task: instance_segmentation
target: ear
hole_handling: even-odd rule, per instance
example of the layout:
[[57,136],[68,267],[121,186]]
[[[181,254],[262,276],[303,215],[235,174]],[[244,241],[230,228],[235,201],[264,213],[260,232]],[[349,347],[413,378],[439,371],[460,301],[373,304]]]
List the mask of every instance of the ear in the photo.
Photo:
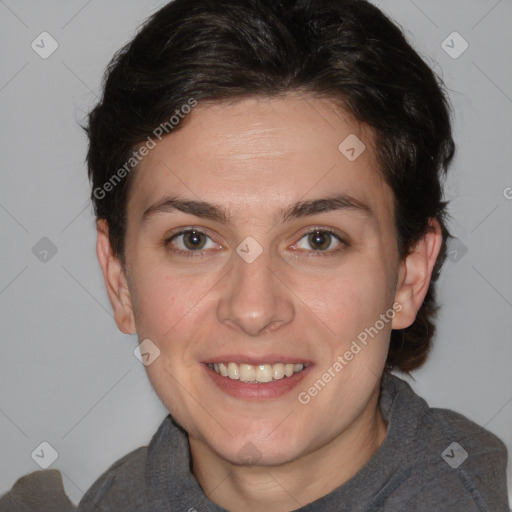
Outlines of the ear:
[[400,265],[395,301],[401,308],[397,307],[395,316],[392,322],[392,329],[403,329],[412,325],[427,293],[430,283],[433,269],[440,251],[442,243],[442,234],[439,222],[432,217],[429,221],[429,227],[427,232],[424,236],[416,245],[411,252]]
[[109,298],[113,308],[115,321],[118,327],[123,333],[132,334],[136,333],[131,297],[125,273],[121,263],[118,257],[114,255],[109,238],[109,230],[107,220],[101,219],[96,222],[97,230],[97,241],[96,250],[98,259],[101,267],[106,288]]

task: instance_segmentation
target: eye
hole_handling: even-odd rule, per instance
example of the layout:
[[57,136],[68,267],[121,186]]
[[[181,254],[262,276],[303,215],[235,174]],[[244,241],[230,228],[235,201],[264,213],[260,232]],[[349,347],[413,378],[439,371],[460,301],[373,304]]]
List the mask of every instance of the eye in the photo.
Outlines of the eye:
[[177,253],[185,253],[188,257],[193,255],[189,253],[197,252],[198,253],[203,250],[213,249],[220,246],[211,240],[211,238],[202,231],[195,229],[186,229],[188,230],[183,230],[175,234],[166,241],[166,245],[170,246],[173,251]]
[[292,246],[293,249],[297,249],[309,251],[332,253],[342,249],[346,245],[340,237],[331,231],[324,229],[315,228],[304,235],[297,243]]

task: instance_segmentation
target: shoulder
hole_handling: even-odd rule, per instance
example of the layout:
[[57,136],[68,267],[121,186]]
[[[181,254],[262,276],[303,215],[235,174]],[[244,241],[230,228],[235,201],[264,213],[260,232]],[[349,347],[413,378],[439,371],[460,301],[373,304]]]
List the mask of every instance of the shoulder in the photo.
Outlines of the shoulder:
[[509,511],[508,504],[506,479],[507,449],[503,442],[495,435],[461,414],[447,409],[432,408],[422,399],[415,394],[407,383],[395,381],[395,389],[401,393],[400,419],[407,417],[408,411],[415,421],[404,420],[405,429],[397,428],[401,432],[406,455],[405,459],[409,477],[405,479],[399,491],[395,496],[399,500],[394,505],[396,510],[429,510],[440,509],[448,511]]
[[184,451],[188,453],[188,439],[185,434],[179,432],[171,416],[167,415],[153,436],[148,446],[143,446],[129,453],[110,466],[93,484],[84,495],[79,505],[79,512],[110,512],[120,510],[124,512],[131,512],[153,510],[160,506],[161,490],[162,485],[166,488],[170,478],[169,468],[176,458],[176,446],[180,447]]
[[[452,443],[457,443],[468,451],[468,460],[470,451],[474,458],[486,456],[501,462],[506,461],[507,451],[505,444],[495,435],[463,415],[452,410],[432,407],[422,398],[416,394],[408,383],[395,375],[387,375],[385,382],[387,396],[382,397],[389,402],[388,408],[393,409],[394,415],[393,419],[404,423],[404,428],[409,428],[414,430],[413,438],[417,441],[421,440],[422,452],[426,454],[433,452],[442,447],[443,451]],[[406,432],[402,432],[405,436]]]
[[422,423],[429,438],[438,435],[447,440],[452,439],[456,441],[464,442],[468,448],[475,452],[489,454],[494,455],[500,459],[507,456],[507,450],[505,444],[495,435],[483,427],[472,421],[463,415],[448,409],[433,408],[429,408],[423,419]]
[[53,509],[62,512],[71,512],[77,510],[66,494],[63,485],[60,471],[53,469],[46,469],[33,472],[23,476],[18,479],[13,486],[10,491],[0,498],[0,512],[9,512],[13,511],[22,512],[47,512],[48,503],[52,503]]
[[80,512],[93,511],[97,512],[110,510],[123,510],[127,512],[140,508],[141,502],[146,493],[146,474],[147,446],[143,446],[124,456],[109,467],[93,484],[84,495],[79,505]]
[[450,410],[431,408],[422,420],[423,429],[424,449],[420,468],[418,472],[423,482],[433,479],[437,482],[437,492],[430,493],[432,501],[446,503],[446,509],[461,510],[460,505],[465,502],[465,510],[485,511],[489,510],[509,512],[506,480],[507,450],[505,445],[497,436],[460,414]]
[[482,484],[486,482],[498,481],[500,475],[504,476],[506,472],[507,456],[507,449],[504,443],[495,435],[463,415],[451,410],[435,408],[429,408],[419,424],[420,436],[426,449],[424,451],[425,462],[440,456],[447,470],[458,470],[458,474],[461,480],[469,484],[470,482]]

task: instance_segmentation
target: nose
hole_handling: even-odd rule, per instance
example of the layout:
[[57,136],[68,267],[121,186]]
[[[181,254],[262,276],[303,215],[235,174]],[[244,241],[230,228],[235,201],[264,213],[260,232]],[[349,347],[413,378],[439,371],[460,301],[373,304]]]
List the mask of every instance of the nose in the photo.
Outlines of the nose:
[[273,331],[291,322],[294,316],[294,308],[292,300],[292,293],[283,283],[283,279],[279,277],[279,270],[271,268],[269,255],[265,250],[256,260],[249,263],[235,253],[234,266],[227,276],[228,282],[222,293],[217,306],[217,316],[220,322],[233,328],[238,329],[251,336],[256,336]]

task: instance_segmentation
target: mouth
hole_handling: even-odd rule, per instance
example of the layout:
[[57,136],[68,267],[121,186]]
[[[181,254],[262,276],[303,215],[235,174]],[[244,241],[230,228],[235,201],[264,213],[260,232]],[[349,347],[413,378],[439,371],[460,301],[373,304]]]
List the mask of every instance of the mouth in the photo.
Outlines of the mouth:
[[266,357],[259,360],[255,358],[241,357],[228,357],[218,358],[202,363],[207,375],[220,391],[238,399],[253,401],[276,399],[291,392],[305,377],[315,365],[307,360],[296,360],[280,357]]
[[223,363],[208,363],[207,366],[221,376],[232,380],[247,383],[267,383],[291,377],[295,374],[302,372],[307,365],[302,363],[261,363],[256,365],[250,364],[231,362]]

